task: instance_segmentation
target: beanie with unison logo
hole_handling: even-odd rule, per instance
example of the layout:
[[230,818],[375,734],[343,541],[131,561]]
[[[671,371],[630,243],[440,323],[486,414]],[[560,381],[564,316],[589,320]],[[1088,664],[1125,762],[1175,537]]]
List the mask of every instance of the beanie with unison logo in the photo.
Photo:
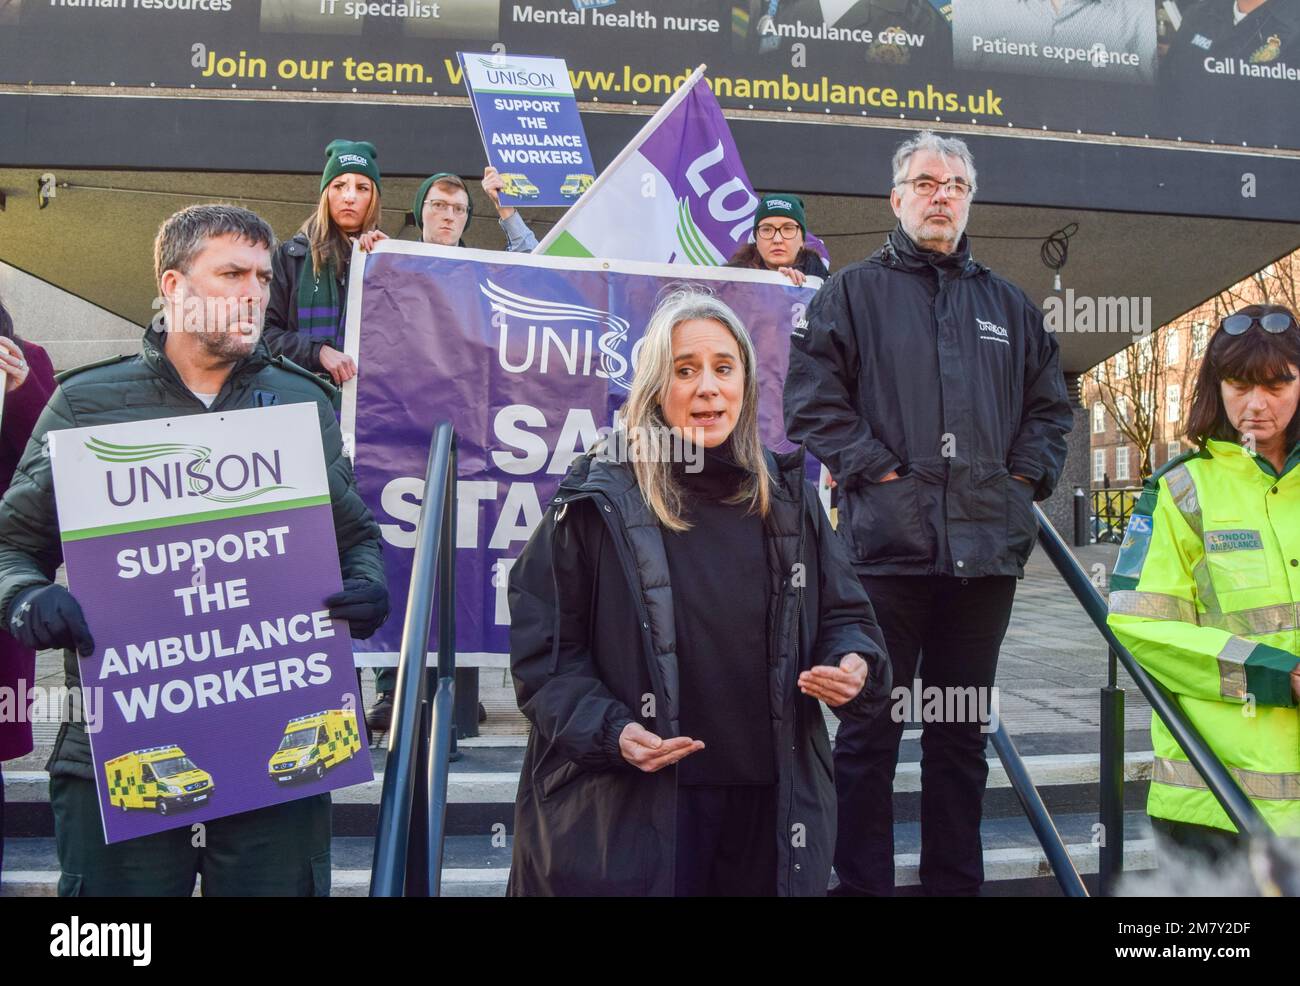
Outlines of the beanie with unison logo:
[[807,233],[804,205],[800,197],[796,195],[785,193],[775,193],[762,196],[754,220],[755,230],[763,219],[774,217],[787,217],[795,221],[800,227],[803,233]]
[[373,181],[377,190],[381,190],[381,178],[376,159],[378,154],[373,144],[363,141],[351,141],[343,139],[338,139],[331,142],[326,149],[327,162],[323,172],[320,189],[323,193],[329,183],[342,174],[356,173],[365,175]]

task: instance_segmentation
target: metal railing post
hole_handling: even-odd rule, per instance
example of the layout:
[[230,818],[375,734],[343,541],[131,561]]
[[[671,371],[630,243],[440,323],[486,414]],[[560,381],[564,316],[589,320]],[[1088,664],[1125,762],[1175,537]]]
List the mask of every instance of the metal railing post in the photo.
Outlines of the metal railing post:
[[425,697],[420,706],[418,722],[416,755],[412,764],[413,781],[410,819],[407,831],[407,853],[403,897],[430,897],[428,861],[428,848],[425,836],[428,830],[428,791],[427,778],[430,759],[430,696],[436,686],[431,672],[425,671],[422,677],[424,681],[422,690]]
[[1125,691],[1117,686],[1117,655],[1110,649],[1108,661],[1108,684],[1101,689],[1099,788],[1099,822],[1101,826],[1098,871],[1100,891],[1103,896],[1113,896],[1118,878],[1123,869],[1124,849],[1124,831]]
[[454,721],[455,695],[455,633],[456,581],[455,577],[457,512],[456,483],[458,472],[458,456],[453,434],[449,450],[449,461],[445,479],[446,508],[443,514],[443,529],[438,560],[438,686],[433,698],[430,731],[430,755],[428,763],[427,860],[430,895],[440,897],[448,779],[448,766],[454,747],[456,735]]
[[[454,430],[448,422],[434,428],[426,474],[425,495],[418,520],[399,662],[392,725],[384,771],[370,888],[371,897],[429,893],[427,849],[429,792],[428,776],[433,773],[429,735],[431,702],[436,701],[426,664],[435,584],[435,567],[446,544],[454,552],[455,514]],[[454,628],[454,611],[448,618]]]
[[999,716],[991,735],[994,747],[1007,773],[1009,780],[1042,847],[1058,883],[1065,895],[1071,897],[1088,897],[1088,892],[1061,837]]

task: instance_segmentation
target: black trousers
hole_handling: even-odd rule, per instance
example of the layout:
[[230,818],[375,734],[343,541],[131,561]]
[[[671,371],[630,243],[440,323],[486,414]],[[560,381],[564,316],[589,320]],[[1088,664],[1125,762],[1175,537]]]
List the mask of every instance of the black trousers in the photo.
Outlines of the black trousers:
[[[907,713],[914,707],[912,692],[919,677],[923,712],[931,689],[984,689],[971,704],[954,691],[944,707],[960,712],[990,708],[999,650],[1009,621],[1016,581],[1014,577],[957,578],[940,576],[861,576],[884,635],[892,666],[895,697],[907,690],[906,702],[891,700],[889,712],[864,724],[849,720],[842,723],[835,742],[834,759],[838,806],[838,834],[834,862],[841,895],[890,895],[894,892],[893,783]],[[921,724],[921,837],[920,882],[926,895],[976,896],[984,879],[980,828],[982,801],[988,773],[985,752],[987,736],[977,715],[943,715],[943,721],[925,721]]]
[[56,848],[61,870],[57,891],[60,897],[83,896],[191,896],[197,875],[201,875],[203,896],[329,896],[331,876],[331,799],[326,793],[111,844],[105,844],[96,785],[89,780],[57,775],[50,778],[50,801],[55,823]]
[[677,806],[675,897],[711,896],[755,897],[775,895],[777,865],[776,786],[679,786]]

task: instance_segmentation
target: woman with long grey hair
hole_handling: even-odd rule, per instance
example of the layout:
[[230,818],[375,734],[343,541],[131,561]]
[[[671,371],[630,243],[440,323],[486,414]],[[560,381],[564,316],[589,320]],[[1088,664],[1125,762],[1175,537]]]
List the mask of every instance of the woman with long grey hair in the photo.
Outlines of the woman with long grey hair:
[[510,893],[517,895],[821,895],[827,890],[835,837],[835,803],[829,742],[819,701],[843,718],[878,715],[890,691],[889,669],[873,612],[803,473],[803,453],[773,454],[759,441],[756,354],[745,328],[729,306],[699,290],[684,287],[664,298],[648,321],[629,398],[609,439],[576,460],[510,575],[511,665],[518,701],[532,726],[518,790]]

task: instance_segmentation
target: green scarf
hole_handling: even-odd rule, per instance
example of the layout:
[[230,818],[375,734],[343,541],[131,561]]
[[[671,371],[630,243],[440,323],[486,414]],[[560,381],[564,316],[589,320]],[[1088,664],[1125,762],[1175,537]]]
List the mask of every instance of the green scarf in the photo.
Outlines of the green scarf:
[[304,264],[297,291],[298,330],[339,350],[343,348],[339,337],[342,320],[339,286],[333,259],[327,261],[324,271],[318,272],[312,267],[310,254]]

